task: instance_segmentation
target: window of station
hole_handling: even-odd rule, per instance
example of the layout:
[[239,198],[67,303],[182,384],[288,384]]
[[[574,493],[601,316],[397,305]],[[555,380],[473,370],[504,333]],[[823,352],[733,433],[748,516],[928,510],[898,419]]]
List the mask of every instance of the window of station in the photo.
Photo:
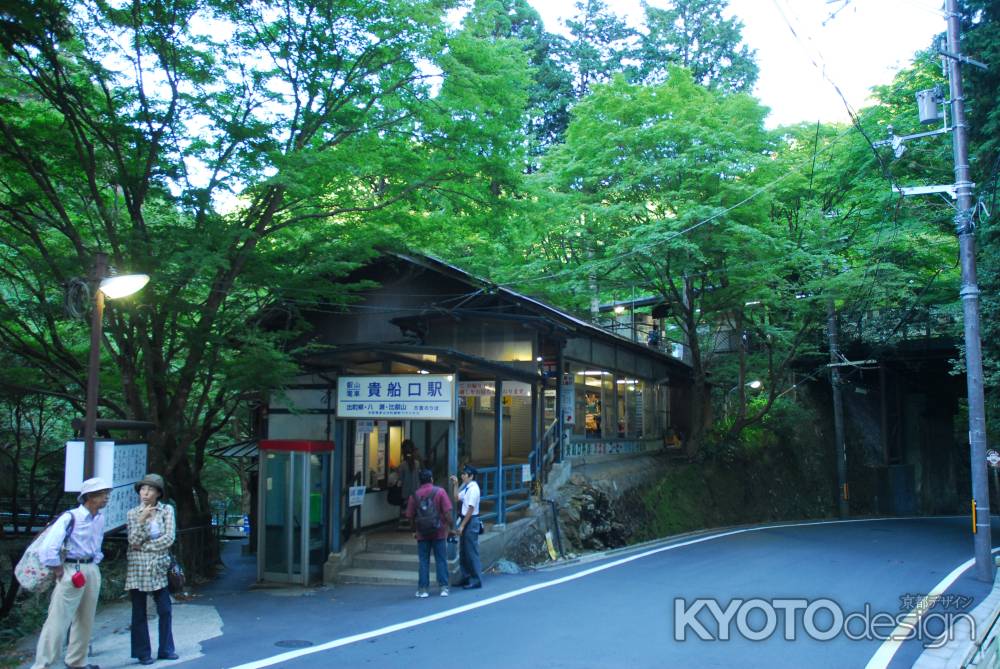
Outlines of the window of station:
[[615,388],[614,375],[606,371],[585,368],[574,364],[571,369],[574,375],[574,397],[576,421],[573,427],[573,434],[590,438],[615,437]]
[[639,379],[627,377],[618,377],[615,382],[617,390],[618,412],[617,436],[621,438],[639,438],[650,432],[644,429],[644,423],[643,419],[644,413],[645,383]]
[[574,412],[576,419],[572,429],[573,436],[597,439],[648,439],[661,437],[669,424],[669,387],[633,376],[572,364],[570,369],[574,379]]
[[[490,382],[470,382],[460,385],[460,435],[467,452],[460,451],[459,458],[460,462],[466,459],[478,464],[489,463],[495,459],[495,430],[497,405],[494,384]],[[532,405],[531,394],[533,390],[529,384],[513,381],[504,381],[503,395],[499,404],[503,423],[503,457],[517,461],[522,458],[526,461],[531,452]],[[553,420],[555,416],[554,396],[551,403]]]
[[355,485],[362,485],[374,489],[381,489],[387,486],[389,472],[399,466],[404,429],[402,424],[392,424],[385,421],[376,421],[371,433],[357,432],[355,439],[353,469],[351,478]]
[[643,428],[643,437],[650,438],[661,438],[670,436],[670,415],[669,408],[670,390],[669,386],[662,384],[647,384],[644,389],[642,418]]

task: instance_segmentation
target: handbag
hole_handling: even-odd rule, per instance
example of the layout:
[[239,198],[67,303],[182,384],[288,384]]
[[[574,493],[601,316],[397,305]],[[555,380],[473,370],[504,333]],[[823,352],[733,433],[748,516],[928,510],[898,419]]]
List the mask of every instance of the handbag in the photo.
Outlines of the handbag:
[[396,506],[403,506],[404,502],[402,494],[402,485],[398,483],[389,488],[387,496],[387,500],[388,504]]
[[170,563],[167,570],[167,579],[169,592],[175,594],[183,592],[185,586],[186,580],[184,571],[181,565],[177,560],[175,556],[171,553],[170,558]]
[[[56,579],[51,567],[43,564],[40,553],[44,538],[48,534],[59,519],[60,515],[41,531],[29,545],[14,569],[15,575],[22,588],[32,592],[43,592],[53,585]],[[70,513],[70,519],[66,531],[66,540],[72,533],[76,518]],[[65,553],[65,539],[61,553]]]

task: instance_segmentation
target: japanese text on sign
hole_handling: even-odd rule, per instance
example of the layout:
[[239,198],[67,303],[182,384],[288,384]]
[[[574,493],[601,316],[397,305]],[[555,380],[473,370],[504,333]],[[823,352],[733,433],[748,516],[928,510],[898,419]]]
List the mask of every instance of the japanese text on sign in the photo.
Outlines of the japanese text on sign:
[[[459,397],[480,397],[478,396],[490,397],[495,395],[495,383],[483,381],[459,382]],[[502,395],[506,397],[531,397],[531,384],[515,381],[503,381],[502,386]]]
[[395,376],[371,376],[339,377],[338,382],[337,416],[343,418],[454,419],[454,377],[450,375],[399,375]]

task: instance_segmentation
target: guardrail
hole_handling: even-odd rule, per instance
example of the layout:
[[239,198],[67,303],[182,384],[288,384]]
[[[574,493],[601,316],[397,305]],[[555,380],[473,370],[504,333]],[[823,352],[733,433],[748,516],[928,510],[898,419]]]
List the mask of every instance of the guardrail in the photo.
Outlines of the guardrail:
[[[527,507],[530,503],[530,496],[531,490],[528,482],[523,478],[524,464],[513,464],[502,466],[502,496],[498,500],[497,487],[497,467],[479,468],[477,480],[480,486],[481,502],[493,502],[495,506],[493,511],[479,514],[482,521],[491,520],[503,523],[507,513]],[[509,497],[518,501],[508,501]]]
[[176,539],[173,549],[178,560],[181,564],[189,578],[194,575],[207,575],[209,571],[218,561],[218,547],[217,526],[207,525],[180,529],[176,530]]

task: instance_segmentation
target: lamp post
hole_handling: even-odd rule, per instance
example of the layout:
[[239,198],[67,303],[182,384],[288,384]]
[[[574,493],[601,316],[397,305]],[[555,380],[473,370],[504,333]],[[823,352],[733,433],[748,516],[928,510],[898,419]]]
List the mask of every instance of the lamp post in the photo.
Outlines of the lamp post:
[[[740,388],[740,384],[736,384],[726,393],[724,404],[724,414],[726,419],[728,419],[728,414],[731,396],[733,392]],[[745,383],[744,386],[754,390],[759,390],[764,384],[760,381],[755,379]]]
[[91,284],[94,288],[94,300],[91,323],[91,334],[89,354],[85,420],[84,425],[84,467],[83,476],[85,480],[94,476],[96,419],[99,385],[100,348],[103,324],[104,300],[106,295],[111,300],[133,294],[142,288],[150,280],[146,274],[121,275],[108,275],[107,254],[99,252],[95,255],[94,267],[91,277]]

